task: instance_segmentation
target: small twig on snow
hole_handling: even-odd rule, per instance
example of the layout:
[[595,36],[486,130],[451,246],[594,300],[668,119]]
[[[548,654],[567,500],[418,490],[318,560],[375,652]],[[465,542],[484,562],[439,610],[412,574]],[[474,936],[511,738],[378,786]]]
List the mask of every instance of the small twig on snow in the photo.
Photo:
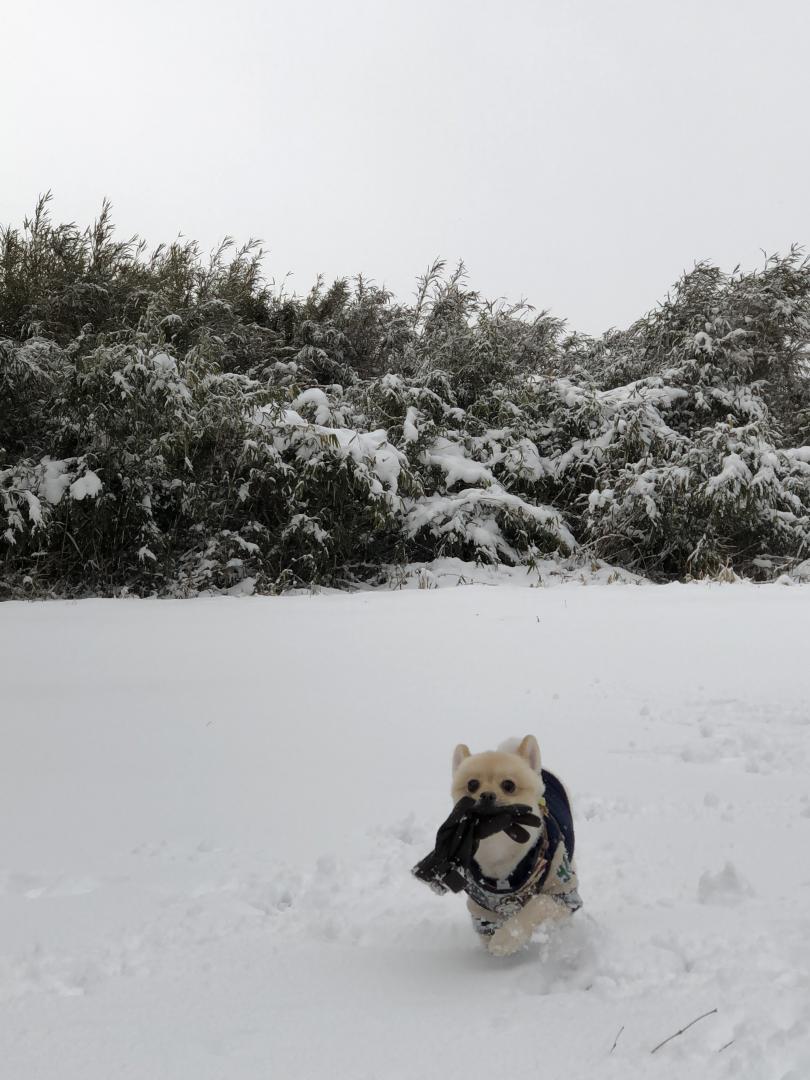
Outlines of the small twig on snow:
[[618,1042],[619,1038],[622,1033],[624,1029],[624,1025],[622,1025],[617,1033],[613,1044],[609,1053],[612,1054],[615,1049]]
[[721,1052],[727,1048],[735,1042],[735,1039],[731,1039],[731,1040],[719,1048],[717,1052]]
[[697,1017],[683,1028],[676,1032],[660,1043],[649,1052],[653,1054],[671,1040],[681,1035],[699,1021],[709,1016],[718,1012],[717,1007]]

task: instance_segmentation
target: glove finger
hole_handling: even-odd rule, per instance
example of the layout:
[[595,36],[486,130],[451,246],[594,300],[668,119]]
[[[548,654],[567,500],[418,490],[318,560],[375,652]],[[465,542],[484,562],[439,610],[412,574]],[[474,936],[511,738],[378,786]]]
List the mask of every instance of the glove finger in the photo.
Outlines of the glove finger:
[[474,805],[475,801],[470,796],[465,796],[456,804],[448,817],[439,828],[439,835],[445,831],[452,831],[458,823],[468,819],[470,808]]
[[469,807],[461,807],[461,803],[466,802],[471,804],[475,801],[466,797],[460,800],[453,812],[439,829],[436,839],[435,850],[439,851],[448,856],[457,850],[466,830],[470,827],[471,819],[468,812]]
[[520,825],[514,822],[506,831],[509,837],[518,843],[524,844],[530,838],[530,834]]
[[542,824],[542,820],[538,815],[531,813],[528,813],[517,816],[515,816],[514,821],[519,824],[522,825],[538,826]]

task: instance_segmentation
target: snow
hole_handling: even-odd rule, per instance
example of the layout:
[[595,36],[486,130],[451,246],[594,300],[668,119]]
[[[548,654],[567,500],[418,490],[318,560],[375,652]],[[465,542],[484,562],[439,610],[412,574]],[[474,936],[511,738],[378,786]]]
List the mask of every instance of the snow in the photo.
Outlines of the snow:
[[402,589],[421,589],[450,588],[462,585],[507,585],[530,587],[546,587],[572,582],[583,584],[611,584],[616,582],[648,584],[643,578],[599,560],[586,559],[573,555],[567,559],[559,556],[535,559],[532,567],[489,563],[480,565],[454,557],[445,557],[427,562],[408,564],[404,567],[393,567],[388,571],[391,587]]
[[666,385],[661,375],[649,378],[637,380],[610,390],[597,392],[596,399],[607,405],[620,408],[630,403],[641,403],[659,409],[667,409],[672,407],[676,401],[686,400],[689,395],[685,389]]
[[494,478],[490,470],[486,465],[468,457],[466,449],[462,444],[440,437],[424,453],[425,463],[438,468],[444,472],[446,484],[448,488],[459,482],[470,484],[482,483],[488,485],[494,483]]
[[319,388],[311,387],[299,394],[291,404],[292,410],[300,412],[301,408],[308,404],[315,405],[315,420],[318,425],[327,425],[331,422],[332,414],[329,399],[326,393]]
[[40,500],[32,491],[24,490],[20,493],[27,504],[29,518],[34,526],[40,526],[42,523],[42,509]]
[[[150,357],[154,366],[165,372],[169,372],[173,373],[177,371],[177,364],[175,359],[164,352],[159,352]],[[167,321],[163,320],[164,324]]]
[[726,862],[722,869],[715,873],[707,870],[700,878],[698,883],[697,896],[700,903],[735,904],[743,897],[754,893],[749,883],[742,879],[732,863]]
[[709,354],[713,353],[714,343],[712,337],[706,332],[702,331],[694,334],[694,344],[696,351],[703,351]]
[[70,474],[66,475],[69,463],[63,460],[56,460],[46,457],[42,461],[42,477],[40,483],[40,490],[45,499],[52,505],[58,505],[66,489],[70,486],[71,481]]
[[[260,1077],[354,1080],[491,1076],[624,1080],[803,1080],[810,1075],[810,666],[806,661],[810,591],[800,587],[729,585],[520,588],[513,585],[266,598],[1,604],[3,780],[0,790],[0,1047],[3,1077],[31,1080],[245,1080]],[[512,960],[490,959],[469,929],[462,899],[436,896],[408,874],[449,809],[449,758],[456,741],[480,750],[529,731],[538,734],[545,764],[565,779],[574,799],[583,911]],[[710,1014],[650,1057],[650,1049],[712,1009]]]
[[87,470],[83,475],[73,482],[70,486],[70,495],[75,500],[80,501],[87,497],[95,498],[100,492],[102,488],[102,484],[100,479],[92,470]]
[[725,456],[723,460],[723,467],[720,473],[710,478],[706,484],[706,491],[711,494],[715,492],[720,488],[727,485],[737,488],[741,485],[745,486],[751,482],[751,473],[749,468],[737,453],[732,453]]
[[[359,465],[367,467],[373,475],[371,489],[374,494],[380,495],[386,490],[393,495],[397,493],[401,464],[404,459],[402,452],[388,442],[387,430],[381,429],[363,433],[355,429],[329,427],[319,423],[309,423],[293,408],[278,410],[274,404],[263,408],[256,416],[259,423],[278,424],[281,429],[288,428],[298,432],[307,440],[298,447],[297,455],[300,460],[307,460],[322,451],[324,445],[331,445],[342,457],[350,457]],[[307,390],[295,400],[299,402],[319,403],[324,396],[320,390]],[[276,440],[279,450],[286,445],[286,436]],[[325,407],[321,402],[318,406],[319,415]]]
[[414,406],[408,406],[403,423],[403,437],[406,444],[418,441],[419,435],[417,425],[420,419],[419,412]]
[[553,508],[527,502],[511,492],[507,492],[496,482],[486,489],[470,488],[448,495],[430,495],[408,502],[407,527],[410,534],[414,535],[424,528],[431,527],[441,534],[456,532],[460,535],[475,539],[476,543],[493,551],[498,550],[517,560],[517,556],[509,547],[492,517],[478,517],[479,526],[470,519],[480,511],[489,511],[492,515],[500,509],[517,510],[550,532],[571,552],[577,548],[577,542],[558,513]]

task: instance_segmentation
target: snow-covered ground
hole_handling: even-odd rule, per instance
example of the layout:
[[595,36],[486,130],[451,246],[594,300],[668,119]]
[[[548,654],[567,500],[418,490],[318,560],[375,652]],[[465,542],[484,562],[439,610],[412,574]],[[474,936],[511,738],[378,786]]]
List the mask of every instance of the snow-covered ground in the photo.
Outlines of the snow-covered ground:
[[[810,1076],[810,589],[773,586],[478,587],[307,597],[0,604],[0,1075],[6,1080],[289,1080],[401,1080],[428,1077],[805,1080]],[[485,954],[469,928],[462,898],[436,896],[408,874],[449,809],[449,758],[460,739],[478,750],[527,731],[538,734],[546,764],[566,779],[575,800],[583,911],[518,957],[499,961]],[[714,1012],[650,1056],[655,1045],[713,1008]]]

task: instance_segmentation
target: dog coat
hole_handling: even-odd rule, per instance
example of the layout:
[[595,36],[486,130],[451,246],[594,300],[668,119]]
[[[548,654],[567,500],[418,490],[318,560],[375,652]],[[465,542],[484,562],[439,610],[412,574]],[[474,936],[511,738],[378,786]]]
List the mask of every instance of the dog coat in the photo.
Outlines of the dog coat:
[[542,769],[541,774],[545,787],[545,795],[540,804],[543,826],[536,842],[506,879],[497,880],[485,877],[474,863],[464,871],[465,891],[479,906],[492,913],[492,920],[473,916],[474,929],[483,934],[491,934],[505,920],[519,911],[533,896],[544,894],[568,908],[572,913],[582,907],[576,872],[573,865],[575,842],[573,820],[569,802],[562,784],[552,773]]

